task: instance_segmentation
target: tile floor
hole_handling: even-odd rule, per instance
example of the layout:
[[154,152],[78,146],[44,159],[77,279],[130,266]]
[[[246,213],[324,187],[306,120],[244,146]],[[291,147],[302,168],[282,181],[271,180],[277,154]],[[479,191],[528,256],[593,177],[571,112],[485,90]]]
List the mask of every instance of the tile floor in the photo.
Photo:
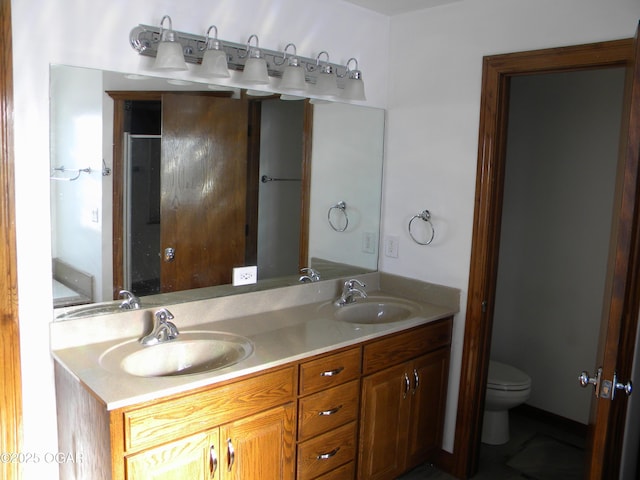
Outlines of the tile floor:
[[[567,480],[583,478],[584,451],[585,438],[577,433],[569,432],[564,428],[532,419],[526,416],[511,412],[511,439],[506,445],[497,446],[481,445],[479,471],[471,480],[553,480],[560,479]],[[399,480],[455,480],[455,478],[429,465],[423,465],[403,476]]]

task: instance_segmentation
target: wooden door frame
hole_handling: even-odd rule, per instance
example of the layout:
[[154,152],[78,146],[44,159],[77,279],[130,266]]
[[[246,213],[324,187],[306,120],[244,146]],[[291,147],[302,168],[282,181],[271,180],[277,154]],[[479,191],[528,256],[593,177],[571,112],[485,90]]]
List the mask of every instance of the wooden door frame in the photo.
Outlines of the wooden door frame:
[[[2,432],[0,438],[0,452],[20,452],[22,444],[22,402],[18,306],[15,225],[14,161],[13,115],[14,117],[11,20],[11,0],[0,0],[0,63],[3,67],[0,71],[0,243],[4,246],[0,251],[0,291],[5,292],[0,297],[0,328],[2,332],[0,336],[0,421]],[[21,470],[19,462],[0,462],[0,477],[7,480],[21,478]]]
[[[454,448],[454,453],[448,460],[448,469],[459,478],[467,478],[477,471],[485,390],[487,378],[494,307],[506,156],[506,137],[510,78],[514,76],[630,65],[634,46],[632,38],[614,41],[509,54],[488,56],[483,59],[482,93],[481,97],[475,206],[469,283]],[[633,343],[620,347],[633,350]]]

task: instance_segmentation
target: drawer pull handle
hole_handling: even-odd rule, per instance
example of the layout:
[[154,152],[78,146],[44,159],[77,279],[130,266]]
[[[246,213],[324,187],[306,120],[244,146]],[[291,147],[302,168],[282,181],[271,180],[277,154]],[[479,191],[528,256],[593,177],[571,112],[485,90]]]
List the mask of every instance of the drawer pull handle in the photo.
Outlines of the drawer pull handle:
[[413,372],[414,380],[414,387],[412,391],[412,395],[415,395],[420,385],[420,379],[418,371],[414,368]]
[[411,387],[409,377],[407,373],[405,373],[404,376],[404,384],[403,399],[406,399]]
[[320,372],[320,376],[325,377],[331,377],[337,375],[343,371],[344,369],[344,367],[340,367],[333,370],[325,371],[321,373]]
[[213,479],[217,470],[218,463],[217,454],[214,446],[212,444],[210,447],[210,479]]
[[321,454],[320,454],[316,457],[318,461],[319,460],[325,460],[329,459],[337,454],[340,449],[340,447],[338,447],[333,450],[329,452]]
[[231,472],[233,466],[235,461],[235,451],[232,442],[233,441],[229,438],[227,441],[228,453],[228,471]]
[[331,409],[318,412],[318,415],[321,416],[329,416],[334,414],[338,412],[343,406],[344,405],[340,405],[336,407]]

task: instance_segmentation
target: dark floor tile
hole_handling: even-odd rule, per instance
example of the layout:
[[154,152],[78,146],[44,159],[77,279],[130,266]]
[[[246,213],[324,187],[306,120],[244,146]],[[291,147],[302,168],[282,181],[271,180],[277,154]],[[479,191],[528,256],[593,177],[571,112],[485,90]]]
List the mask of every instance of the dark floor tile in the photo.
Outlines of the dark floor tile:
[[[510,440],[507,444],[495,446],[481,444],[478,473],[471,480],[546,480],[582,478],[584,463],[584,455],[585,437],[560,427],[511,412]],[[403,476],[397,480],[455,480],[455,478],[426,463]]]

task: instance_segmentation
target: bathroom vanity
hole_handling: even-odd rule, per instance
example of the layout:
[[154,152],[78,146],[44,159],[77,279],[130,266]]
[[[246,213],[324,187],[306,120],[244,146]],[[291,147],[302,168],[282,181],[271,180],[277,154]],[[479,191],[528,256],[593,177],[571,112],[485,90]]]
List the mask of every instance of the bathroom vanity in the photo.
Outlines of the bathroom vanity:
[[[235,364],[207,372],[185,375],[140,371],[134,375],[104,362],[105,356],[143,334],[130,335],[135,327],[147,329],[150,312],[132,312],[52,324],[52,347],[55,363],[60,450],[79,455],[83,462],[61,465],[61,479],[167,479],[171,478],[228,479],[391,479],[425,461],[440,448],[444,416],[453,313],[457,311],[458,291],[377,273],[364,276],[370,296],[342,308],[332,305],[340,289],[340,282],[329,281],[286,289],[237,296],[169,307],[183,336],[195,332],[225,332],[251,340],[253,351]],[[384,323],[365,317],[374,304]]]

